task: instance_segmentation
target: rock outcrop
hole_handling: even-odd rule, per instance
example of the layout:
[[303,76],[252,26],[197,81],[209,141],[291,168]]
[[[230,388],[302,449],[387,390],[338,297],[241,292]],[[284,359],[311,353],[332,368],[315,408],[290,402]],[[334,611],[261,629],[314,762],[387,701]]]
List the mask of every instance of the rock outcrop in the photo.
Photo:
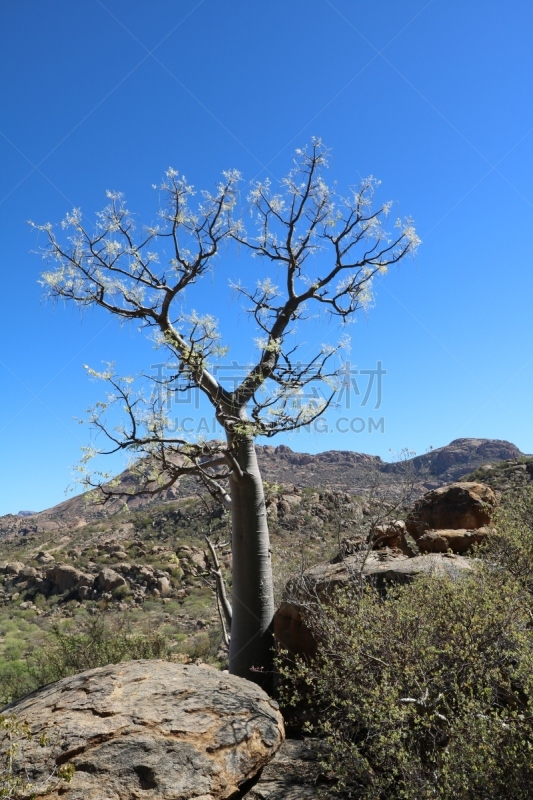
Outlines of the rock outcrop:
[[37,584],[44,594],[51,591],[55,588],[59,594],[61,593],[82,587],[91,587],[94,579],[92,575],[83,572],[70,565],[62,564],[57,564],[45,571],[43,582]]
[[415,541],[421,553],[447,553],[449,550],[456,554],[465,554],[469,552],[473,546],[481,543],[493,530],[488,526],[483,526],[476,529],[454,529],[432,530],[428,531]]
[[[255,684],[208,667],[179,665],[163,661],[144,660],[124,663],[91,670],[44,687],[3,710],[29,725],[36,738],[17,754],[15,772],[26,768],[34,785],[48,773],[53,765],[73,764],[75,771],[71,783],[63,782],[43,796],[50,800],[131,800],[142,797],[160,800],[213,800],[232,796],[270,761],[284,739],[283,722],[276,704]],[[47,744],[43,747],[38,744],[39,734],[47,732]]]
[[321,763],[324,748],[323,743],[316,739],[305,739],[301,740],[287,739],[282,745],[272,761],[262,771],[259,781],[244,795],[243,800],[317,800],[317,798],[327,798],[331,796],[327,791],[334,781],[326,779]]
[[419,537],[429,530],[460,529],[476,529],[489,524],[496,504],[496,497],[492,489],[484,484],[471,482],[459,482],[428,492],[419,500],[415,504],[406,521],[407,530],[415,537]]
[[481,542],[490,532],[490,527],[497,501],[494,491],[484,484],[473,482],[459,482],[430,491],[417,501],[406,519],[406,529],[414,538],[421,552],[445,552],[449,550],[461,554],[467,552],[473,545]]

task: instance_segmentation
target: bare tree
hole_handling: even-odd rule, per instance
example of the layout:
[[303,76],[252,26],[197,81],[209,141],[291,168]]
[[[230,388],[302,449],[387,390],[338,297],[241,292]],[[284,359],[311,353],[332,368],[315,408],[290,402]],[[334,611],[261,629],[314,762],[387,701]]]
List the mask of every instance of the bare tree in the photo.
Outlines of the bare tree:
[[[99,374],[110,382],[112,395],[95,409],[90,421],[112,441],[109,452],[128,450],[136,457],[141,491],[154,492],[171,485],[183,475],[195,474],[231,510],[233,571],[230,672],[257,680],[272,664],[272,635],[273,599],[270,545],[262,481],[253,440],[312,423],[331,403],[336,389],[331,383],[339,370],[334,356],[338,348],[323,346],[303,365],[289,335],[316,310],[345,323],[370,301],[373,278],[414,251],[419,242],[410,220],[395,222],[389,234],[382,227],[391,209],[390,202],[373,209],[373,196],[378,183],[372,176],[343,196],[323,179],[328,155],[320,140],[313,140],[309,148],[297,151],[293,167],[275,192],[269,181],[253,182],[247,199],[256,228],[250,234],[237,211],[239,172],[225,172],[215,192],[203,192],[199,206],[192,208],[193,188],[171,168],[160,188],[165,199],[158,225],[138,230],[121,194],[108,193],[109,203],[98,216],[95,229],[88,229],[78,208],[66,216],[59,236],[51,225],[38,226],[49,238],[44,253],[55,263],[42,277],[51,297],[71,300],[83,307],[98,306],[121,319],[140,323],[155,333],[157,343],[177,365],[175,374],[164,380],[167,389],[181,392],[197,386],[213,406],[217,420],[225,434],[225,442],[192,442],[170,432],[165,410],[159,399],[147,399],[134,392],[130,381],[116,377],[112,370]],[[237,246],[263,263],[263,279],[252,289],[240,282],[232,284],[260,332],[259,355],[238,386],[229,390],[216,378],[211,364],[225,357],[215,319],[184,311],[185,291],[213,269],[224,244]],[[327,388],[323,401],[300,404],[294,400],[312,380]],[[111,428],[104,413],[114,402],[125,408],[126,420],[119,428]]]

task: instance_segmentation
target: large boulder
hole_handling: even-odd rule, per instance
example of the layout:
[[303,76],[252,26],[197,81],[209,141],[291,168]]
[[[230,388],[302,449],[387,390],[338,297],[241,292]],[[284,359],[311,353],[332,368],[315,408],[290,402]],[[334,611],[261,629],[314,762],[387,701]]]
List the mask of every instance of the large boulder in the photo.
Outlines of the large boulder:
[[306,623],[310,609],[314,604],[327,602],[330,595],[336,590],[347,586],[362,577],[366,581],[370,580],[382,591],[392,583],[400,584],[409,582],[421,574],[447,575],[453,578],[472,570],[473,566],[469,559],[449,553],[411,557],[386,551],[357,552],[342,559],[319,564],[305,571],[300,579],[288,583],[285,592],[286,598],[274,615],[274,634],[281,646],[292,654],[310,657],[316,654],[317,644],[312,631]]
[[25,566],[22,562],[16,561],[14,562],[4,562],[0,563],[0,573],[8,575],[18,575],[24,568]]
[[378,549],[387,548],[400,550],[406,555],[414,555],[405,539],[406,527],[404,520],[394,520],[389,522],[376,525],[372,531],[369,540],[372,544],[372,549]]
[[112,592],[119,587],[127,585],[127,581],[116,571],[107,567],[100,571],[96,579],[95,584],[96,589],[102,592]]
[[94,580],[93,576],[83,572],[70,565],[62,564],[56,564],[46,571],[45,577],[59,593],[61,593],[82,587],[83,586],[87,587],[92,585]]
[[[73,764],[75,770],[71,783],[63,782],[44,795],[49,800],[150,800],[213,800],[232,796],[270,761],[284,738],[282,719],[276,704],[255,684],[208,667],[181,665],[163,661],[141,660],[90,670],[42,688],[3,710],[30,726],[35,738],[17,755],[13,770],[18,774],[26,770],[35,785],[54,765]],[[47,743],[43,748],[36,740],[46,731]]]
[[428,492],[416,502],[412,510],[406,518],[406,529],[416,540],[430,530],[454,530],[461,529],[474,530],[490,525],[496,504],[496,496],[493,490],[484,484],[472,482],[458,482]]

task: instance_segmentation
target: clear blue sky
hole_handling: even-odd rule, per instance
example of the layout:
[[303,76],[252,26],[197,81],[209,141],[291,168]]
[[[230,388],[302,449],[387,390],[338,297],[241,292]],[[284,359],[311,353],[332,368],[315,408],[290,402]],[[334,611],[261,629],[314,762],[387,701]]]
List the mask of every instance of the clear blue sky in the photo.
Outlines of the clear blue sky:
[[[1,442],[0,513],[40,510],[61,501],[90,430],[74,422],[102,395],[103,386],[88,382],[82,365],[112,360],[126,373],[148,367],[159,359],[137,331],[102,316],[44,302],[38,280],[43,263],[33,252],[40,242],[25,220],[58,222],[75,204],[89,217],[105,204],[105,189],[124,190],[131,208],[151,222],[157,199],[151,187],[171,164],[200,188],[212,186],[222,169],[237,167],[247,179],[263,176],[281,177],[290,166],[293,150],[319,135],[332,150],[330,176],[347,185],[371,173],[382,180],[382,199],[397,199],[396,213],[412,215],[423,242],[416,260],[407,262],[378,286],[375,307],[352,327],[352,363],[360,369],[385,368],[382,408],[341,408],[338,417],[385,418],[385,432],[339,433],[333,416],[331,433],[277,438],[297,450],[352,449],[388,457],[405,447],[420,453],[464,436],[504,438],[533,453],[531,307],[533,288],[531,245],[533,214],[533,5],[525,0],[469,2],[462,0],[385,0],[376,4],[357,0],[136,0],[3,0],[0,9],[2,100],[0,108],[0,210],[2,230]],[[249,334],[230,294],[207,282],[210,307],[217,301],[222,328],[232,333],[237,357]]]

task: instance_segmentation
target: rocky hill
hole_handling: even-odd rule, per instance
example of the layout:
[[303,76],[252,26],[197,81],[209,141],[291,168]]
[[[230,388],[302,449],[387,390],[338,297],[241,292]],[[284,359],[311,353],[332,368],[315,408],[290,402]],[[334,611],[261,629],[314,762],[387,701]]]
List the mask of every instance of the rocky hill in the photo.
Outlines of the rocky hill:
[[[500,440],[463,438],[452,441],[449,445],[398,463],[386,463],[380,457],[348,451],[327,451],[316,454],[295,452],[285,445],[275,446],[257,446],[258,458],[264,480],[269,484],[347,492],[353,495],[365,495],[375,484],[394,482],[400,473],[410,473],[420,492],[458,480],[485,464],[521,458],[524,454],[513,444]],[[125,497],[113,500],[104,505],[99,504],[91,494],[85,493],[65,501],[52,508],[30,516],[8,515],[0,518],[0,540],[35,533],[48,533],[77,530],[91,523],[101,522],[125,511]],[[166,503],[174,503],[181,498],[194,496],[198,490],[193,480],[187,479],[162,492],[155,498],[151,496],[126,497],[128,511],[142,511]],[[120,488],[127,494],[135,489],[135,477],[126,470],[119,478]]]
[[[524,455],[514,444],[501,440],[466,438],[460,438],[453,441],[447,446],[431,450],[423,455],[414,457],[411,461],[412,467],[416,474],[420,474],[441,484],[457,481],[484,464],[499,462],[519,458]],[[382,469],[386,474],[392,474],[398,471],[398,464],[385,464]]]
[[265,446],[258,448],[259,463],[266,481],[284,484],[293,483],[301,488],[312,486],[319,486],[356,493],[363,491],[375,483],[377,474],[392,476],[410,470],[421,484],[430,483],[432,488],[457,480],[484,464],[519,458],[524,454],[513,444],[503,440],[460,438],[443,447],[431,450],[423,455],[393,463],[386,463],[380,457],[348,451],[327,451],[313,455],[306,453],[293,452],[289,447],[282,445],[277,447]]

